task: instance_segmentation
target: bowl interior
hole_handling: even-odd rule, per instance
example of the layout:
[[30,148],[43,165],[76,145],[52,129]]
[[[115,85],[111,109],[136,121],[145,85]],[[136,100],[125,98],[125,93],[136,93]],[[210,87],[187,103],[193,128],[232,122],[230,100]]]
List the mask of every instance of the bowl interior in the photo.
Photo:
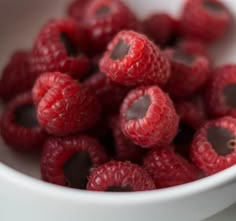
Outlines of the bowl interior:
[[[64,11],[66,6],[71,0],[43,0],[39,1],[23,0],[19,1],[9,0],[7,1],[0,1],[0,16],[5,19],[0,19],[1,35],[0,70],[5,65],[10,55],[15,49],[24,48],[29,48],[32,46],[33,40],[39,29],[48,19],[64,15]],[[0,162],[15,169],[16,170],[33,177],[40,178],[39,167],[39,157],[28,154],[17,153],[6,147],[1,138],[0,140]],[[155,0],[148,0],[148,2],[141,0],[126,0],[127,4],[141,17],[145,17],[149,13],[159,11],[165,11],[170,13],[176,17],[180,14],[182,5],[184,1],[180,0],[171,1]],[[229,33],[219,42],[211,48],[211,54],[214,60],[214,64],[218,65],[235,61],[236,51],[236,29],[234,24]],[[224,0],[233,13],[236,16],[236,1],[232,0]],[[2,109],[4,105],[1,105],[0,109]]]

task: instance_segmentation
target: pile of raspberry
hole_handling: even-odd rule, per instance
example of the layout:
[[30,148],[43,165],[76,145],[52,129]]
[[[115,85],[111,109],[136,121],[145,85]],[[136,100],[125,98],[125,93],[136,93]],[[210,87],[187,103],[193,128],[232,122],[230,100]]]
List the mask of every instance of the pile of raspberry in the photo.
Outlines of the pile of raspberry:
[[216,68],[208,52],[210,45],[221,40],[228,31],[232,23],[232,17],[227,7],[220,0],[187,0],[183,5],[182,13],[178,19],[164,12],[153,13],[143,20],[139,19],[125,3],[118,0],[77,0],[69,5],[66,18],[52,19],[41,28],[30,50],[19,50],[13,54],[3,71],[0,81],[0,96],[5,105],[0,124],[2,138],[8,146],[16,151],[29,152],[41,155],[41,172],[43,180],[58,185],[93,191],[107,191],[118,192],[141,191],[170,187],[194,181],[216,173],[236,164],[236,109],[236,64],[227,64]]

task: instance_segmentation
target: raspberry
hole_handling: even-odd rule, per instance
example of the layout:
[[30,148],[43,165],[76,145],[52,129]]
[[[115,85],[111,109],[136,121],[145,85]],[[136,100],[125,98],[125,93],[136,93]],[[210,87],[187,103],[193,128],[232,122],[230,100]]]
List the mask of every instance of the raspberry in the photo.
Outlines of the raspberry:
[[166,83],[169,78],[170,74],[170,65],[168,60],[158,47],[145,36],[132,31],[121,31],[113,40],[108,46],[108,48],[100,62],[100,69],[112,80],[123,85],[129,86],[136,85],[147,85],[154,84],[158,85],[162,88]]
[[236,117],[236,101],[235,97],[236,89],[236,65],[223,65],[225,66],[220,67],[213,71],[214,72],[212,76],[212,78],[206,90],[206,103],[208,111],[212,118],[213,117],[220,117],[228,115],[235,117]]
[[167,85],[166,89],[172,97],[177,98],[189,97],[204,86],[207,81],[209,77],[209,62],[208,58],[197,54],[193,54],[185,52],[185,51],[169,49],[165,51],[166,55],[170,58],[171,62],[171,67],[172,73],[169,81]]
[[103,52],[107,45],[118,32],[122,30],[138,30],[138,22],[135,16],[127,6],[119,0],[94,0],[89,2],[85,11],[84,15],[84,19],[83,21],[86,28],[87,35],[90,42],[91,46],[90,46],[93,52]]
[[187,53],[195,55],[200,55],[206,57],[210,60],[209,53],[208,53],[206,45],[200,41],[195,39],[183,39],[178,43],[177,48],[181,50],[181,51],[185,51]]
[[31,52],[24,50],[20,50],[16,52],[11,56],[10,60],[3,70],[2,75],[0,81],[0,96],[4,101],[8,101],[14,97],[19,94],[27,91],[32,88],[33,84],[36,79],[37,75],[32,72],[30,66],[30,64]]
[[67,13],[68,15],[74,19],[79,22],[81,22],[81,20],[82,20],[84,16],[84,12],[87,6],[91,0],[75,0],[68,6]]
[[236,164],[236,153],[235,149],[236,145],[236,119],[231,117],[224,117],[219,119],[207,122],[206,124],[197,131],[194,137],[191,148],[191,156],[193,161],[206,175],[210,175],[216,173],[229,167]]
[[188,0],[185,5],[183,9],[181,21],[182,30],[185,36],[192,38],[195,38],[207,43],[210,43],[222,37],[226,32],[229,28],[232,18],[229,11],[221,1],[215,0]]
[[102,105],[103,109],[106,113],[113,113],[118,111],[121,104],[123,100],[129,91],[130,89],[128,88],[111,81],[111,80],[107,78],[105,74],[98,72],[93,75],[89,78],[84,81],[84,85],[88,91],[93,92],[96,94],[100,101]]
[[41,172],[43,180],[52,183],[64,186],[68,186],[73,188],[86,189],[87,179],[92,170],[104,163],[108,160],[103,148],[95,139],[90,137],[81,135],[80,136],[71,136],[63,138],[49,138],[45,144],[44,147],[41,160]]
[[163,47],[164,46],[168,45],[172,40],[172,39],[176,37],[177,33],[177,27],[176,27],[178,22],[174,20],[171,16],[165,13],[155,13],[145,19],[143,23],[144,31],[155,43]]
[[176,110],[180,117],[182,121],[186,122],[188,124],[193,128],[197,129],[206,121],[208,117],[206,112],[204,102],[202,97],[200,96],[194,96],[196,97],[192,97],[191,100],[181,101],[177,102],[175,105]]
[[35,71],[40,74],[46,72],[53,72],[57,71],[67,73],[76,78],[80,78],[87,73],[89,66],[89,60],[81,51],[85,42],[84,37],[83,29],[72,19],[55,19],[50,21],[43,27],[38,35],[34,44],[32,56],[32,65]]
[[84,90],[81,86],[77,80],[73,80],[69,75],[59,73],[58,71],[54,73],[46,73],[40,76],[37,80],[33,89],[33,95],[34,101],[37,105],[37,116],[40,124],[48,133],[60,136],[68,135],[69,134],[84,131],[89,128],[95,125],[99,118],[100,112],[100,104],[97,99],[94,95]]
[[89,178],[87,185],[87,190],[93,191],[116,192],[122,192],[143,191],[156,189],[154,183],[150,176],[142,168],[137,165],[127,162],[111,161],[99,167],[92,172]]
[[197,168],[182,157],[173,151],[173,149],[169,147],[155,148],[148,153],[144,159],[144,167],[154,180],[156,185],[162,188],[174,186],[178,185],[183,184],[197,180],[200,176],[200,172]]
[[170,144],[173,139],[176,135],[178,127],[179,119],[178,115],[177,115],[172,102],[168,96],[157,86],[151,86],[149,87],[140,87],[130,92],[123,102],[120,113],[121,113],[121,127],[124,134],[134,143],[143,147],[152,147],[156,145],[159,146]]
[[33,102],[31,92],[27,92],[22,94],[17,95],[13,100],[11,100],[3,112],[1,119],[1,125],[0,123],[1,133],[2,137],[6,144],[12,148],[18,151],[25,151],[32,152],[40,150],[43,144],[47,137],[46,133],[39,127],[36,116],[36,111]]
[[110,126],[112,129],[114,139],[115,147],[115,158],[116,160],[125,161],[130,161],[134,163],[141,163],[144,153],[144,149],[141,148],[141,147],[134,144],[126,137],[124,135],[122,132],[120,125],[120,121],[118,116],[113,116],[110,120]]

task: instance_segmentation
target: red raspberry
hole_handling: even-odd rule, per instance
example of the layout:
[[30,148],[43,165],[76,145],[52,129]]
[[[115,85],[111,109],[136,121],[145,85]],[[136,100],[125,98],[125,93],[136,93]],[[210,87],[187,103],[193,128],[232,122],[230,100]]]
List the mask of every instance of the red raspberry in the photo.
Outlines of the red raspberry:
[[191,54],[200,55],[206,57],[210,60],[209,53],[208,53],[206,45],[200,41],[195,39],[183,39],[178,43],[177,48],[182,51],[186,51],[184,52]]
[[213,117],[220,117],[224,116],[229,115],[236,117],[236,101],[235,97],[236,89],[236,65],[225,65],[217,69],[213,72],[212,78],[206,90],[206,103],[208,110],[209,114]]
[[121,107],[121,127],[124,134],[135,143],[138,145],[145,147],[161,146],[170,144],[176,135],[178,127],[179,119],[178,115],[177,115],[172,102],[168,96],[157,86],[151,86],[149,87],[140,87],[136,89],[131,91],[125,99]]
[[69,74],[74,77],[78,78],[82,76],[87,73],[89,66],[89,61],[87,57],[82,54],[81,50],[84,46],[84,35],[83,31],[75,21],[71,19],[55,19],[48,22],[42,29],[37,37],[33,47],[32,64],[36,72],[40,74],[46,72],[51,72],[58,71]]
[[30,64],[31,52],[23,50],[19,50],[14,53],[11,57],[9,62],[5,67],[3,70],[2,75],[0,81],[0,97],[5,101],[7,101],[19,94],[27,91],[32,88],[33,84],[37,77],[37,75],[32,72],[30,66]]
[[202,97],[201,96],[197,96],[192,98],[191,99],[191,100],[180,101],[175,104],[175,108],[181,119],[183,121],[188,124],[193,128],[197,129],[204,124],[206,120],[207,122],[208,117],[205,109],[205,105]]
[[144,32],[157,44],[163,47],[164,46],[168,45],[172,40],[172,39],[176,37],[177,33],[178,22],[174,20],[171,16],[165,13],[156,13],[154,14],[153,14],[144,20],[143,24]]
[[188,0],[184,6],[182,14],[181,23],[183,33],[187,36],[191,38],[195,38],[205,42],[210,43],[213,41],[217,40],[222,37],[229,28],[232,18],[229,11],[226,7],[221,1],[215,0]]
[[174,186],[178,185],[183,184],[197,180],[200,176],[200,172],[197,168],[182,157],[173,151],[172,147],[163,147],[161,148],[156,148],[152,150],[148,153],[144,159],[144,167],[154,180],[156,185],[162,188]]
[[36,111],[33,102],[31,92],[26,92],[28,93],[20,94],[13,99],[9,103],[3,112],[1,119],[1,123],[0,125],[2,137],[6,144],[12,148],[18,151],[36,151],[40,150],[43,144],[47,137],[46,133],[39,127],[36,116]]
[[162,87],[166,84],[169,78],[170,74],[170,65],[168,60],[158,47],[145,36],[132,31],[121,31],[113,40],[109,45],[108,48],[100,62],[100,67],[101,71],[105,73],[110,79],[121,84],[129,86],[136,85],[144,85],[156,84]]
[[119,0],[94,0],[89,2],[85,11],[84,16],[84,26],[86,27],[88,38],[90,41],[90,45],[92,52],[100,52],[104,51],[107,45],[118,32],[122,30],[138,30],[138,22],[135,16],[131,11],[124,3]]
[[41,160],[41,172],[43,180],[52,183],[64,186],[68,186],[74,188],[85,189],[86,187],[88,177],[92,170],[104,163],[108,160],[103,148],[95,139],[90,137],[81,135],[82,136],[74,136],[62,138],[49,138],[45,144],[44,147]]
[[112,129],[114,139],[115,147],[115,158],[116,160],[125,161],[130,161],[134,163],[141,163],[142,161],[143,156],[145,152],[144,151],[141,147],[136,145],[133,143],[126,137],[124,135],[122,132],[120,125],[120,121],[118,116],[113,116],[110,120],[110,126]]
[[67,14],[74,19],[79,22],[81,22],[81,20],[82,20],[84,16],[84,12],[87,6],[90,2],[92,0],[74,0],[74,1],[70,3],[67,10]]
[[210,175],[216,173],[236,164],[236,119],[231,117],[225,117],[208,122],[196,132],[191,148],[191,154],[193,162],[207,175]]
[[92,172],[89,178],[87,185],[87,190],[94,191],[117,192],[125,192],[140,191],[153,190],[156,188],[154,183],[150,176],[142,168],[137,165],[127,162],[111,161],[99,167]]
[[128,88],[111,81],[111,80],[107,78],[105,74],[98,72],[86,80],[85,79],[84,85],[88,91],[95,93],[99,99],[102,105],[103,109],[106,113],[113,113],[118,111],[121,104],[123,100],[129,91],[130,89]]
[[208,58],[200,55],[196,54],[187,53],[186,51],[176,50],[169,49],[165,51],[166,55],[170,58],[171,62],[171,67],[172,73],[167,85],[166,89],[172,97],[176,98],[189,97],[201,88],[205,84],[209,77],[209,62]]
[[40,76],[36,82],[33,90],[33,94],[34,102],[38,105],[37,110],[37,116],[40,124],[48,133],[60,136],[68,135],[69,134],[83,131],[95,125],[99,118],[100,112],[100,104],[97,99],[94,95],[86,91],[82,88],[77,80],[73,80],[69,75],[59,73],[58,71],[54,73],[46,73]]

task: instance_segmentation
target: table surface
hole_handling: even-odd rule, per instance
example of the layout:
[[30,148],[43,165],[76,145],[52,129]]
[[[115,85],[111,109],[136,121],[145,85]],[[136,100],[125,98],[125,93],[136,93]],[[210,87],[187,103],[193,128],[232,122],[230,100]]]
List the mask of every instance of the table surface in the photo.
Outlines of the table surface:
[[234,205],[230,207],[222,212],[206,220],[203,221],[235,221],[236,219],[236,204],[234,204]]

